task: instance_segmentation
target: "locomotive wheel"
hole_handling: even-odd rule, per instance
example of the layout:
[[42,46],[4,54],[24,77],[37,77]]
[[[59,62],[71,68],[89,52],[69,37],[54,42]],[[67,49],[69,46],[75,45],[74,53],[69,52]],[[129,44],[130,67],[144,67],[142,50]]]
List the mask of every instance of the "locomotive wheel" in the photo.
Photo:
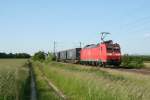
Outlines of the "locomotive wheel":
[[102,67],[102,63],[98,62],[98,67]]
[[106,63],[104,62],[102,62],[101,65],[101,67],[106,67]]

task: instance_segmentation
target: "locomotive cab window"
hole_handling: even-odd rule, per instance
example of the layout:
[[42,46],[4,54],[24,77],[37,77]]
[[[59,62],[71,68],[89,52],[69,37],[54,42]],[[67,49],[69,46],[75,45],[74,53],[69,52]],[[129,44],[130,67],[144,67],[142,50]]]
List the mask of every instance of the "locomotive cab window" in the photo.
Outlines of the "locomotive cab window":
[[113,48],[111,47],[107,47],[107,51],[110,52],[114,51],[113,50]]
[[115,48],[114,51],[115,52],[120,52],[120,49],[119,48]]

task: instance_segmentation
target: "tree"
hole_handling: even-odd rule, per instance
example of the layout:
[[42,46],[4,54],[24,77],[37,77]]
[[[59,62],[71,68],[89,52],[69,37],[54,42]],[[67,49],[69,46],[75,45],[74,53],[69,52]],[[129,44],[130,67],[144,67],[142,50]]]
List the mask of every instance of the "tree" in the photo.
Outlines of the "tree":
[[46,58],[46,53],[42,51],[38,51],[40,52],[35,53],[33,57],[31,58],[35,61],[39,61],[43,62]]

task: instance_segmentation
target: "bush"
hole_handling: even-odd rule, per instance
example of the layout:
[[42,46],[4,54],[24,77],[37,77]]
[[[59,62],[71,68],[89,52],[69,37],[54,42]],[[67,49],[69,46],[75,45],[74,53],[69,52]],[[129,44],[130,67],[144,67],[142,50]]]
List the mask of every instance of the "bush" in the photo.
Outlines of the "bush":
[[47,63],[51,61],[55,61],[56,59],[56,58],[52,53],[48,53],[48,55],[45,62]]
[[130,59],[128,55],[124,55],[122,58],[122,65],[124,66],[128,66],[130,62]]
[[130,56],[126,54],[126,56],[125,54],[122,58],[122,66],[128,68],[140,68],[144,67],[144,61],[142,57],[138,56]]
[[45,61],[46,57],[46,53],[42,52],[44,51],[40,51],[36,53],[35,53],[33,57],[31,58],[35,61],[39,61],[41,62]]

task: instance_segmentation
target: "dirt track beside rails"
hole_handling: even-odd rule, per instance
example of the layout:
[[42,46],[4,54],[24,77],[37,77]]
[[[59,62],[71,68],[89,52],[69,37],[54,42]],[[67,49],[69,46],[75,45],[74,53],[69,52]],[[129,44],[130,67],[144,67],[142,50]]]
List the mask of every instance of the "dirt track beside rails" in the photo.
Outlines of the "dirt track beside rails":
[[[108,70],[112,70],[116,71],[114,70],[119,71],[125,72],[134,73],[146,75],[150,75],[150,68],[146,68],[136,69],[135,68],[133,69],[118,67],[106,66],[108,67],[100,67],[87,65],[73,64],[75,65],[79,65],[83,67],[89,67],[100,68],[98,69],[106,71]],[[66,64],[68,63],[64,63],[62,64]],[[62,63],[62,62],[61,61],[61,63]]]
[[[106,67],[96,67],[99,68],[101,70],[107,71],[108,70],[113,70],[126,72],[133,73],[137,73],[145,75],[150,75],[150,68],[145,68],[137,69],[133,68],[135,69],[126,68],[118,67],[120,68],[116,67],[114,67],[110,66],[112,67],[108,66]],[[81,66],[90,67],[95,67],[97,66],[83,65]],[[80,64],[79,63],[79,65],[80,65]]]
[[117,68],[119,69],[114,69],[116,70],[128,72],[139,73],[139,74],[150,75],[150,69],[146,68],[138,69],[129,69]]
[[136,69],[131,69],[123,68],[111,67],[107,67],[103,68],[105,67],[101,67],[98,69],[106,71],[108,70],[112,70],[116,71],[114,70],[119,71],[125,72],[134,73],[146,75],[150,75],[150,68],[146,68]]

